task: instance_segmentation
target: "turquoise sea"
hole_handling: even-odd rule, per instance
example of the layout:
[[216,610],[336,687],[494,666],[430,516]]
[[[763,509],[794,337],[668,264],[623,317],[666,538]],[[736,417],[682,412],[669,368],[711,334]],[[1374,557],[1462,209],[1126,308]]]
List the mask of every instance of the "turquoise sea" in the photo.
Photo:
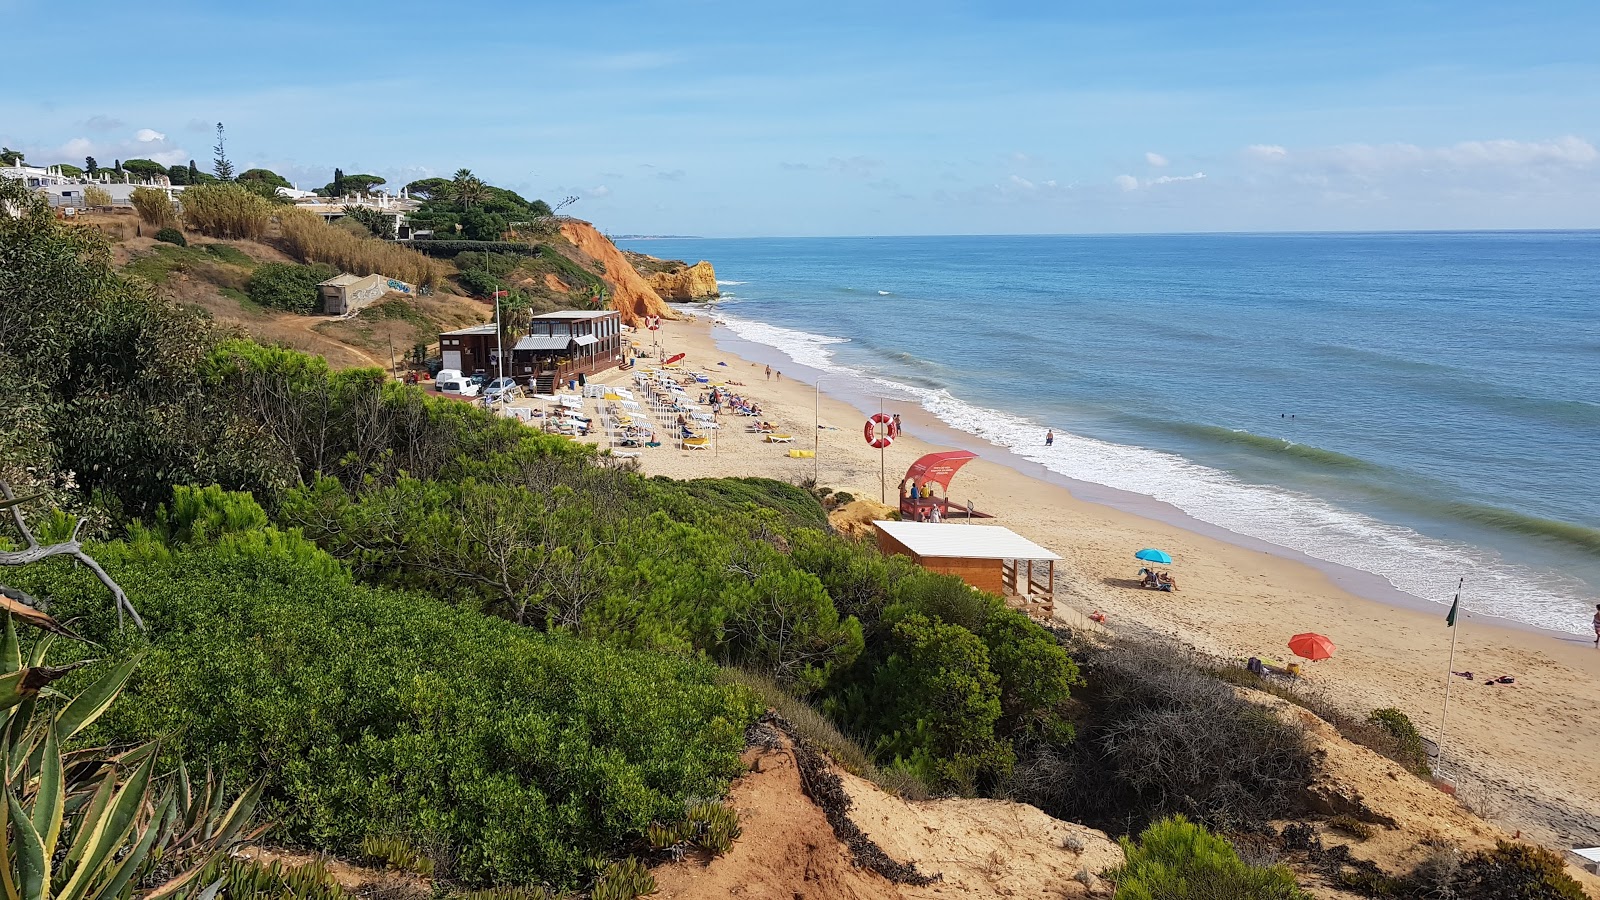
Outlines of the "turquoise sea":
[[[1065,476],[1155,498],[1216,526],[1375,575],[1422,600],[1448,603],[1459,577],[1466,576],[1465,606],[1537,626],[1586,635],[1600,583],[1600,232],[1137,236],[1027,236],[652,240],[622,242],[651,256],[713,261],[726,293],[715,314],[742,338],[771,346],[806,366],[859,379],[887,396],[913,400],[950,425],[998,444]],[[1057,431],[1053,448],[1042,446],[1046,426]]]

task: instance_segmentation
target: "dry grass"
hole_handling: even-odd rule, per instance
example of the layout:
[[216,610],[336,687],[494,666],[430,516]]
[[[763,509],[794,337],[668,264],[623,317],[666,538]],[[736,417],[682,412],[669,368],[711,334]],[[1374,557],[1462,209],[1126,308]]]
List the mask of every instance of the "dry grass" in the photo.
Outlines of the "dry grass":
[[158,228],[178,228],[179,218],[175,206],[164,191],[138,186],[131,194],[131,202],[143,221]]
[[379,274],[429,288],[437,287],[442,278],[442,270],[437,263],[416,251],[371,237],[361,237],[328,224],[319,216],[306,210],[284,209],[278,213],[280,236],[287,250],[302,261],[327,263],[355,275]]
[[189,228],[216,238],[257,240],[264,236],[269,226],[276,208],[270,201],[235,184],[210,184],[193,186],[186,189],[183,196],[183,217]]

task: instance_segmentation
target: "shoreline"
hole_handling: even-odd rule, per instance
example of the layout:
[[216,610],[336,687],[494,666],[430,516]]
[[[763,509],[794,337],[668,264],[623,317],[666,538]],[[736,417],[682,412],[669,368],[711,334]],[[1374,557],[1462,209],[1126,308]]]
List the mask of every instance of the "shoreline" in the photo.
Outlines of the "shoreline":
[[[1082,614],[1099,609],[1114,632],[1119,623],[1147,629],[1214,657],[1286,656],[1287,637],[1304,630],[1329,634],[1341,648],[1333,659],[1309,665],[1304,687],[1355,714],[1393,705],[1408,713],[1425,737],[1436,738],[1449,639],[1442,607],[1395,591],[1391,599],[1371,598],[1347,577],[1221,531],[1165,520],[1152,500],[1130,512],[1089,486],[1067,480],[986,441],[947,427],[912,402],[884,401],[884,409],[901,414],[909,429],[887,452],[888,495],[894,496],[906,466],[921,454],[956,445],[981,454],[952,481],[952,502],[971,499],[1005,525],[1066,557],[1058,567],[1058,606]],[[1513,674],[1517,685],[1484,687],[1483,682],[1454,678],[1443,769],[1484,817],[1554,847],[1600,844],[1600,768],[1586,757],[1600,742],[1600,652],[1581,637],[1499,624],[1495,618],[1468,611],[1462,621],[1455,668],[1488,676]],[[816,460],[788,458],[785,448],[744,432],[742,420],[724,417],[715,452],[651,449],[638,460],[643,473],[679,478],[761,476],[794,482],[817,472],[820,484],[870,498],[878,494],[879,459],[860,437],[862,397],[829,384],[776,350],[746,341],[703,319],[664,322],[659,339],[672,352],[685,352],[687,368],[742,383],[731,388],[761,404],[765,417],[796,436],[795,446],[809,449],[814,417],[822,423]],[[1154,545],[1170,551],[1182,590],[1172,595],[1135,588],[1133,550]],[[782,358],[783,381],[764,379],[762,367]],[[630,374],[612,371],[604,381],[632,380]]]
[[[928,442],[938,447],[968,450],[1028,477],[1064,488],[1078,499],[1151,520],[1247,550],[1257,550],[1322,572],[1332,584],[1361,599],[1443,618],[1448,611],[1449,602],[1430,600],[1400,589],[1379,574],[1329,561],[1200,519],[1168,503],[1149,496],[1060,474],[1005,447],[951,426],[913,401],[885,399],[883,409],[913,425],[919,434],[935,436]],[[856,377],[831,375],[786,356],[780,349],[744,338],[725,326],[713,323],[709,329],[717,347],[751,362],[785,366],[810,386],[818,379],[862,381]],[[1468,614],[1494,626],[1560,641],[1591,643],[1582,635],[1553,629],[1472,608]],[[865,417],[878,410],[869,408],[874,396],[852,388],[823,390],[823,397],[831,396],[852,406]]]

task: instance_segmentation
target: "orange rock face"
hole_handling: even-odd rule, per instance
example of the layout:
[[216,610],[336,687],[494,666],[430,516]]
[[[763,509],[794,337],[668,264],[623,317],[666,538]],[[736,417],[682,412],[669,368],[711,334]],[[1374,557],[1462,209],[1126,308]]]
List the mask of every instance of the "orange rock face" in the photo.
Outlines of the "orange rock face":
[[615,245],[587,222],[568,220],[561,225],[561,234],[582,252],[602,264],[605,270],[601,277],[611,290],[612,307],[620,312],[623,322],[632,325],[640,325],[646,316],[659,316],[670,319],[677,317],[667,304],[634,268]]

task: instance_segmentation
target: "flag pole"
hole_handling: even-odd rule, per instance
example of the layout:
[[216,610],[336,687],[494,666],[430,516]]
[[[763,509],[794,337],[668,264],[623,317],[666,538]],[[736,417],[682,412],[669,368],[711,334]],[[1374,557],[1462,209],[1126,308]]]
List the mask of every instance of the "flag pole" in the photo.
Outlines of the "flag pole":
[[1448,707],[1453,671],[1453,662],[1459,627],[1459,599],[1464,580],[1464,575],[1458,582],[1458,586],[1448,618],[1452,636],[1451,646],[1445,679],[1445,688],[1437,743],[1438,747],[1438,763],[1443,764]]

